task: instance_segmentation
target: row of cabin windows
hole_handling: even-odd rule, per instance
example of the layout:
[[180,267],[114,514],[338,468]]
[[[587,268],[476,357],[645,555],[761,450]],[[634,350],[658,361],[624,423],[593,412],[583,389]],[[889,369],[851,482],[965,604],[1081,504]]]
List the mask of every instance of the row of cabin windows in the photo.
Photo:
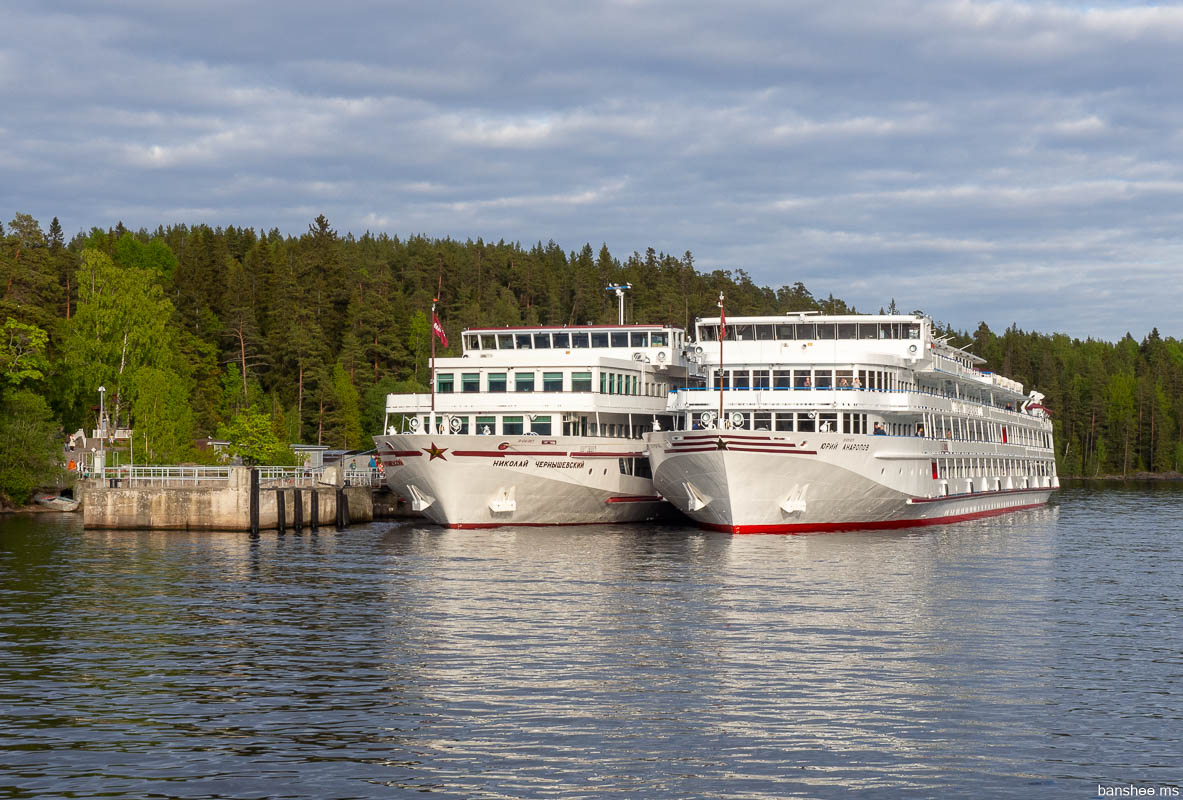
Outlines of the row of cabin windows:
[[[725,413],[725,417],[728,421],[732,429],[740,429],[764,431],[803,432],[839,432],[851,434],[868,433],[866,413],[801,411],[797,412],[759,412],[739,411]],[[700,419],[693,420],[693,428],[698,430],[701,426]],[[742,420],[735,425],[736,413]]]
[[[540,375],[531,371],[516,371],[513,377],[513,391],[518,392],[533,392],[539,389],[544,392],[564,392],[564,372],[544,372]],[[628,394],[635,395],[641,393],[641,383],[638,375],[600,371],[600,392],[606,394]],[[593,388],[593,372],[570,372],[570,392],[591,392]],[[509,386],[507,373],[486,373],[486,391],[493,393],[507,392]],[[481,373],[460,373],[461,393],[476,393],[481,391]],[[455,377],[453,373],[440,372],[436,374],[436,392],[442,394],[453,393],[455,389]],[[644,387],[646,394],[659,397],[663,390],[663,384],[649,383]]]
[[[437,423],[440,433],[446,433],[507,436],[514,435],[530,435],[549,436],[556,433],[551,415],[501,415],[474,416],[464,415],[437,415]],[[599,423],[583,418],[579,420],[563,423],[563,435],[622,437],[640,438],[644,433],[652,431],[652,423],[628,425],[624,423]],[[423,415],[421,423],[425,431],[429,429],[430,418]]]
[[[468,350],[558,349],[668,347],[671,343],[671,331],[627,331],[582,331],[535,333],[526,332],[514,333],[465,334],[465,345]],[[679,341],[675,346],[681,346]]]
[[736,389],[832,389],[863,389],[879,391],[889,391],[897,388],[894,373],[879,370],[833,369],[741,369],[713,370],[711,388]]
[[[921,336],[921,323],[804,323],[761,323],[757,324],[739,323],[726,324],[724,341],[805,341],[828,340],[890,340],[895,339],[918,340]],[[699,341],[718,341],[719,325],[699,325]]]
[[[527,433],[542,435],[552,435],[552,418],[548,415],[537,415],[532,419],[528,416],[504,416],[499,419],[497,416],[476,416],[475,419],[466,415],[450,415],[448,427],[443,422],[444,416],[436,416],[442,432],[453,432],[459,434],[475,433],[489,435],[523,435]],[[429,416],[423,416],[422,423],[424,430],[428,429],[430,422]],[[451,420],[459,421],[453,424]],[[476,426],[470,428],[470,423]],[[452,425],[459,426],[452,429]]]

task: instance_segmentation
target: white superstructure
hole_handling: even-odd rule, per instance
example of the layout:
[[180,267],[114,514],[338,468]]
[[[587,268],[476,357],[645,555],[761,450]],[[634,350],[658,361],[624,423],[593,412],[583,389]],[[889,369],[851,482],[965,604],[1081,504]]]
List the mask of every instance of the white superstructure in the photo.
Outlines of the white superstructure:
[[960,520],[1044,504],[1057,484],[1052,445],[1052,424],[1035,391],[1026,396],[1020,383],[979,369],[984,360],[935,336],[930,319],[913,315],[818,316],[803,313],[774,317],[727,317],[723,343],[719,342],[720,319],[698,319],[695,332],[710,382],[705,389],[681,389],[671,394],[668,409],[676,415],[675,428],[647,435],[655,486],[675,506],[706,527],[732,532],[777,532],[896,527]]
[[431,394],[387,395],[386,434],[374,437],[391,489],[436,523],[458,528],[620,522],[653,518],[664,504],[652,485],[643,434],[672,424],[673,416],[666,410],[668,392],[686,387],[689,363],[684,353],[684,330],[662,324],[470,329],[462,333],[463,356],[436,360],[434,414]]

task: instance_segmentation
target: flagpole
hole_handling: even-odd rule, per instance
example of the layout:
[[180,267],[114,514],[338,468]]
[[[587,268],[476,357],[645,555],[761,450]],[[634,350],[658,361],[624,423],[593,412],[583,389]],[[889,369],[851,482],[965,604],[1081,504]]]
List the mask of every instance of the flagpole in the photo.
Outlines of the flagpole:
[[431,310],[431,321],[432,329],[429,335],[431,342],[430,375],[431,397],[429,424],[430,428],[429,433],[435,434],[435,381],[434,377],[435,363],[435,343],[436,337],[434,328],[436,316],[436,303],[439,298],[433,298]]
[[430,432],[434,435],[436,426],[435,411],[435,380],[434,376],[435,366],[435,342],[437,337],[436,330],[436,306],[442,292],[442,276],[443,262],[442,255],[439,255],[439,262],[437,294],[433,297],[430,322],[431,326],[431,364],[430,369],[431,387]]
[[721,291],[719,296],[720,320],[719,334],[720,354],[718,376],[719,398],[719,413],[716,427],[722,431],[723,425],[724,404],[723,385],[723,344],[725,336],[725,328],[724,295]]

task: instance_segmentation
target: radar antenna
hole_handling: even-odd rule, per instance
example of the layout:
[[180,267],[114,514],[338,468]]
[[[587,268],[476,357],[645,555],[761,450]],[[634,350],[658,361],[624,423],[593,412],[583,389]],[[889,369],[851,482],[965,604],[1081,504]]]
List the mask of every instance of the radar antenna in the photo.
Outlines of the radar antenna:
[[623,283],[625,284],[611,285],[605,288],[606,291],[614,291],[618,299],[618,325],[624,325],[624,292],[632,288],[631,283]]

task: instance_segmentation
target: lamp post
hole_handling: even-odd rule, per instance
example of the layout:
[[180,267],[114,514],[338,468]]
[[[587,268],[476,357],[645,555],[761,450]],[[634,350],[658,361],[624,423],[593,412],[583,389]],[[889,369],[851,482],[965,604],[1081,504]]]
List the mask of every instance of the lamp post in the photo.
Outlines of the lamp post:
[[105,447],[104,440],[106,435],[105,412],[105,386],[100,385],[98,389],[100,396],[100,407],[99,428],[98,432],[100,443],[100,469],[105,471]]

